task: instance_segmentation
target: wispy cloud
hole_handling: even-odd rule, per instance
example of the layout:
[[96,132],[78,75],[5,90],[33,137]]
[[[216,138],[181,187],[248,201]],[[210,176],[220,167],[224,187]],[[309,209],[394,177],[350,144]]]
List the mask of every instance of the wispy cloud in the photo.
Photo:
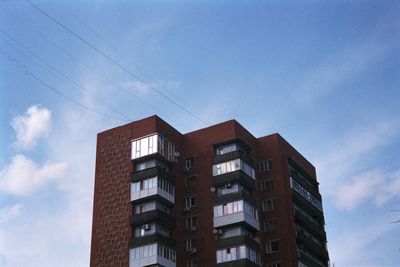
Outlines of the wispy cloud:
[[59,177],[65,174],[67,167],[67,163],[64,162],[60,163],[45,163],[41,165],[23,155],[20,154],[13,157],[10,164],[0,171],[0,190],[4,192],[18,196],[28,196],[39,190],[44,186]]
[[338,207],[347,210],[352,210],[358,207],[364,201],[372,200],[376,205],[380,206],[392,198],[400,195],[400,170],[392,173],[387,173],[376,170],[374,171],[369,171],[361,174],[353,178],[351,182],[340,187],[339,188],[337,194]]
[[49,132],[51,124],[51,111],[46,108],[41,107],[37,105],[35,105],[28,108],[25,114],[14,117],[11,124],[14,129],[16,133],[16,141],[13,145],[19,149],[30,149],[36,146],[37,143],[40,138],[46,136]]
[[[0,210],[0,224],[3,223],[5,223],[14,219],[20,216],[21,212],[23,208],[23,205],[19,204],[15,204],[13,205],[4,207],[1,209]],[[1,260],[0,262],[1,264]]]
[[[321,183],[322,190],[332,196],[337,196],[336,191],[342,186],[352,179],[350,178],[358,175],[353,172],[359,168],[368,154],[376,149],[389,144],[400,130],[398,121],[384,120],[383,119],[378,122],[370,122],[355,126],[346,133],[339,137],[331,138],[331,142],[334,148],[325,150],[317,157],[316,164]],[[358,186],[368,186],[360,184]],[[366,171],[373,171],[371,170],[363,170]]]

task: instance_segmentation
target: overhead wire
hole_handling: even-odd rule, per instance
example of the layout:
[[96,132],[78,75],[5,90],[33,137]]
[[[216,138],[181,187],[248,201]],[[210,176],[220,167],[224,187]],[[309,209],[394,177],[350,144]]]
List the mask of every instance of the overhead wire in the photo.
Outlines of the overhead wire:
[[60,71],[55,67],[51,64],[47,62],[39,56],[34,52],[22,44],[17,40],[5,31],[4,30],[0,28],[0,32],[4,35],[6,36],[19,46],[21,48],[26,51],[43,64],[71,83],[73,87],[85,95],[89,97],[99,104],[120,115],[125,119],[128,121],[132,120],[126,115],[120,111],[104,101],[98,97],[90,93],[83,87]]
[[90,107],[70,97],[59,90],[53,86],[47,83],[40,78],[29,70],[28,66],[21,64],[19,60],[18,60],[9,53],[2,47],[0,47],[0,54],[1,54],[5,55],[10,63],[14,63],[17,68],[23,71],[24,74],[29,76],[50,90],[54,92],[63,97],[69,101],[85,109],[113,120],[129,122],[127,120],[117,117],[111,115]]
[[[86,23],[71,11],[70,10],[66,8],[67,9],[63,9],[80,24],[86,28],[98,38],[105,43],[108,47],[112,48],[115,52],[117,52],[119,58],[123,53],[124,52],[122,52],[112,44],[92,27]],[[129,64],[131,64],[141,71],[141,73],[145,75],[148,79],[152,80],[152,82],[156,84],[164,90],[169,92],[169,94],[176,98],[180,98],[174,94],[165,86],[158,80],[153,76],[150,74],[139,65],[134,62],[129,62]],[[179,100],[182,102],[182,99]]]
[[145,84],[152,90],[185,112],[205,125],[208,125],[205,121],[195,114],[180,104],[170,97],[165,94],[154,86],[150,84],[146,81],[131,71],[108,55],[89,42],[52,16],[38,6],[34,4],[29,0],[23,0],[27,3],[41,13],[47,17],[61,27],[66,31],[85,44],[103,57],[111,63],[123,71],[142,83]]
[[[43,41],[47,42],[58,50],[65,55],[71,58],[79,64],[86,68],[88,70],[94,73],[102,80],[109,84],[117,87],[124,91],[128,94],[136,99],[147,107],[157,111],[161,113],[166,111],[161,111],[158,107],[149,102],[144,100],[126,88],[121,86],[120,84],[115,81],[110,80],[109,78],[84,62],[81,59],[67,51],[62,47],[46,37],[44,34],[38,31],[19,19],[16,15],[12,14],[11,12],[4,9],[0,9],[2,12],[11,17],[24,27],[30,32],[35,34]],[[177,123],[184,127],[179,121],[175,123]],[[40,58],[37,54],[35,55]],[[26,49],[26,47],[23,48]]]

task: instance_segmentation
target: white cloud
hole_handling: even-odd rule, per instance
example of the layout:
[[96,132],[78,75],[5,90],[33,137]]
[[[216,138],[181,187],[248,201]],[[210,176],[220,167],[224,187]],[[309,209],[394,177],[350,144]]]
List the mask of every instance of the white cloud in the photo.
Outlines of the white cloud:
[[9,165],[0,171],[0,190],[18,196],[27,196],[35,192],[47,184],[53,181],[57,178],[65,174],[67,167],[67,163],[46,163],[41,166],[32,160],[20,154],[14,157]]
[[0,210],[0,224],[3,223],[7,222],[16,218],[20,215],[23,208],[24,207],[20,204],[15,204],[11,206],[7,206],[1,209]]
[[17,141],[14,144],[15,147],[21,149],[30,149],[34,147],[37,143],[38,139],[42,137],[47,135],[50,129],[51,121],[51,111],[45,108],[43,108],[37,105],[32,105],[34,106],[29,107],[24,115],[14,117],[11,124],[16,132]]
[[384,172],[375,170],[364,173],[352,179],[352,182],[340,187],[337,193],[337,199],[339,208],[342,208],[348,210],[352,210],[358,207],[364,201],[372,200],[376,205],[380,206],[392,198],[400,195],[400,170],[392,173],[384,173]]
[[142,82],[134,80],[130,81],[122,82],[120,83],[123,88],[125,88],[130,91],[139,95],[140,96],[142,96],[146,94],[151,91],[151,88],[146,84]]
[[[324,149],[321,154],[317,155],[315,162],[316,167],[321,184],[322,191],[332,196],[337,196],[337,192],[338,188],[352,180],[351,177],[359,175],[353,173],[364,161],[368,154],[378,148],[389,144],[400,130],[397,122],[382,119],[380,122],[374,122],[364,123],[360,126],[356,126],[345,134],[334,139],[330,139],[333,149]],[[370,187],[359,182],[356,187]],[[372,170],[364,170],[369,172]]]

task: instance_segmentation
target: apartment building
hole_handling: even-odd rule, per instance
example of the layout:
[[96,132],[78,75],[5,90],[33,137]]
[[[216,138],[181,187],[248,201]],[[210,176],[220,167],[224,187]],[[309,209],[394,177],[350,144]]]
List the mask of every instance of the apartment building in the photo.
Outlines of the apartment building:
[[314,167],[286,141],[278,133],[256,138],[237,122],[233,120],[188,133],[182,134],[157,116],[153,116],[100,133],[97,137],[96,165],[90,266],[111,266],[218,267],[255,266],[276,267],[280,266],[319,267],[328,266],[329,262],[324,225],[322,202]]

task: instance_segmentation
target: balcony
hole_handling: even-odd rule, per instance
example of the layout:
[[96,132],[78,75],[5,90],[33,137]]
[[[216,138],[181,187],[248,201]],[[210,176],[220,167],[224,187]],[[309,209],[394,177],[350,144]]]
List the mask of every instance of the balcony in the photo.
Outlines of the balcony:
[[159,233],[155,233],[155,234],[143,236],[141,237],[134,237],[130,240],[129,244],[130,248],[143,246],[143,245],[155,243],[162,244],[175,249],[176,247],[176,241]]
[[151,177],[156,177],[154,176],[160,177],[163,179],[164,179],[173,184],[175,184],[175,179],[172,175],[161,168],[159,167],[154,167],[146,169],[140,171],[132,172],[131,175],[131,180],[132,182],[136,182]]
[[255,204],[253,199],[252,199],[250,194],[244,190],[243,190],[239,192],[235,192],[222,195],[218,195],[215,197],[214,204],[218,205],[221,204],[231,202],[238,200],[246,200],[246,201],[254,204],[255,207]]
[[292,191],[292,198],[294,203],[300,206],[307,211],[310,215],[315,217],[318,218],[323,218],[323,214],[322,210],[319,209],[309,201],[296,191],[293,188]]
[[326,240],[326,236],[325,232],[321,227],[315,220],[315,219],[308,217],[311,215],[306,215],[299,211],[295,210],[294,209],[294,214],[295,222],[302,226],[303,227],[311,233],[322,239]]
[[214,228],[218,228],[226,226],[236,224],[240,224],[249,227],[258,231],[260,230],[259,221],[255,218],[243,211],[235,213],[234,213],[221,216],[217,217],[214,217]]
[[217,263],[216,267],[259,267],[261,266],[253,262],[246,258],[245,259],[241,259],[227,262]]
[[174,196],[158,187],[153,187],[155,188],[151,188],[139,191],[140,192],[131,192],[131,201],[135,201],[134,202],[140,199],[153,199],[152,196],[156,196],[156,195],[160,196],[168,201],[173,204],[175,203]]
[[166,160],[170,162],[176,162],[175,144],[170,141],[158,133],[155,133],[150,135],[133,140],[132,139],[131,154],[131,158],[133,161],[140,160],[150,157],[157,154],[161,156]]
[[322,244],[318,244],[304,234],[300,232],[301,233],[297,233],[297,239],[299,246],[304,246],[304,247],[318,258],[325,260],[329,259],[328,258],[328,254],[326,250],[325,251],[325,246]]
[[246,174],[241,170],[237,170],[235,171],[215,176],[214,177],[214,184],[217,186],[221,186],[226,184],[229,183],[233,184],[234,183],[239,183],[245,187],[250,190],[254,189],[255,185],[255,181],[253,178]]
[[130,219],[130,224],[134,226],[142,225],[151,222],[157,222],[171,229],[171,228],[175,228],[176,224],[176,218],[170,215],[159,210],[152,210],[143,213],[132,215]]
[[221,239],[217,239],[217,241],[216,245],[217,249],[230,247],[234,247],[239,246],[244,244],[248,247],[252,248],[253,250],[258,251],[260,250],[260,244],[254,239],[248,236],[244,235],[239,235],[241,236],[235,236]]
[[230,152],[225,154],[219,155],[214,156],[213,160],[213,164],[216,164],[240,158],[246,162],[254,168],[254,160],[249,157],[244,150],[238,150],[236,151]]
[[172,267],[176,267],[176,249],[164,245],[160,243],[148,243],[137,247],[133,247],[130,249],[130,253],[129,266],[132,267],[157,266]]

